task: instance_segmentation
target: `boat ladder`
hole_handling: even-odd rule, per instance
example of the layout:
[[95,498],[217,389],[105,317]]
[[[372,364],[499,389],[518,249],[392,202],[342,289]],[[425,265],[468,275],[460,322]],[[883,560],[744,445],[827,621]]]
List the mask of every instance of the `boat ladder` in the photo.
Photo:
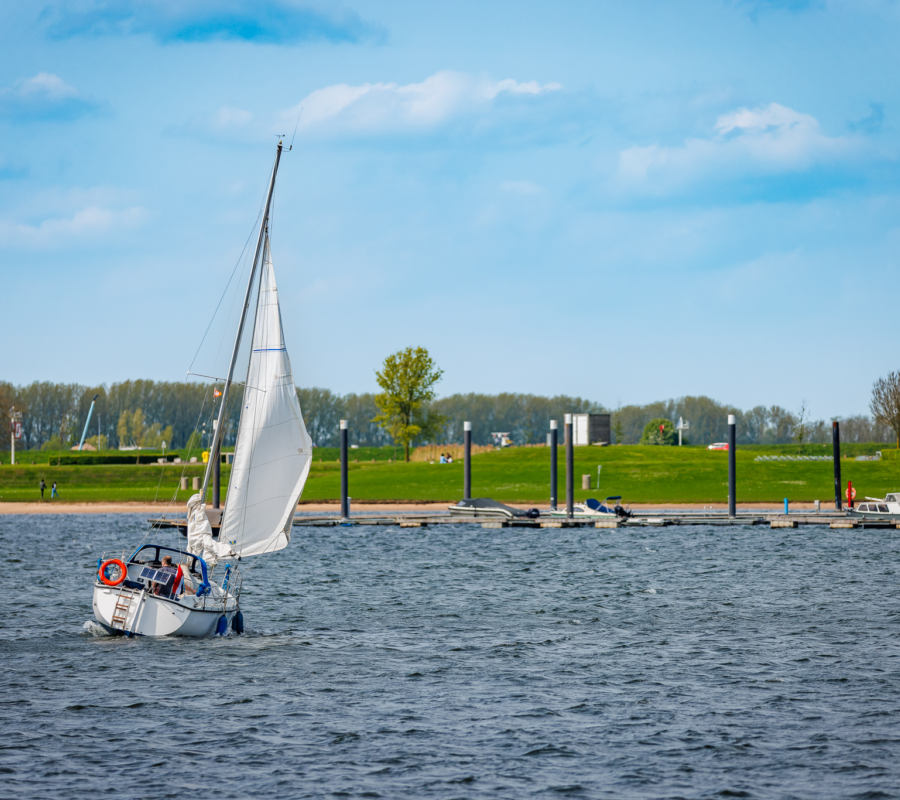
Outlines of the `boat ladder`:
[[122,588],[119,592],[113,613],[110,626],[114,629],[119,629],[126,632],[127,620],[133,603],[136,597],[143,594],[143,591],[132,590],[127,588]]

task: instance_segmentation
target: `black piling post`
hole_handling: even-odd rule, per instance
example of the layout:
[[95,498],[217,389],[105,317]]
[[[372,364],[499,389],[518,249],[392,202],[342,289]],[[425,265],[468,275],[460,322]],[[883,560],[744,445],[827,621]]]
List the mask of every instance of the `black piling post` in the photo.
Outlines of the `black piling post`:
[[728,452],[729,486],[728,513],[731,518],[736,517],[736,420],[734,415],[728,415]]
[[471,441],[472,437],[471,430],[471,421],[464,421],[464,500],[471,500]]
[[842,494],[841,490],[842,486],[841,476],[840,453],[840,436],[839,421],[833,421],[833,452],[834,474],[835,510],[842,511]]
[[557,420],[550,420],[550,505],[552,510],[557,510],[558,484],[558,465],[557,461],[558,455],[558,425]]
[[572,424],[572,414],[565,414],[564,420],[565,430],[566,462],[566,514],[568,519],[572,519],[574,512],[574,448]]
[[[217,445],[215,452],[210,454],[210,457],[214,459],[213,468],[213,489],[212,506],[215,510],[220,508],[221,490],[221,447]],[[218,420],[213,419],[213,429],[216,430]]]
[[346,521],[349,517],[348,484],[348,427],[347,420],[340,420],[340,440],[341,462],[341,518]]

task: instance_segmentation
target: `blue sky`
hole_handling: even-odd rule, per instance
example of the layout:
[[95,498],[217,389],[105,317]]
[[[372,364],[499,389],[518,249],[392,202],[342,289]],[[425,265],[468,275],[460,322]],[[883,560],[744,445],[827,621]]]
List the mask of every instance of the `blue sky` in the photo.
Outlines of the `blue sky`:
[[[427,346],[445,372],[440,393],[513,391],[586,396],[610,406],[701,393],[742,408],[774,403],[826,417],[866,412],[872,381],[894,368],[899,323],[893,307],[900,245],[899,3],[876,0],[700,0],[696,2],[506,2],[307,4],[285,0],[86,1],[0,6],[0,261],[4,287],[1,377],[19,383],[41,380],[108,382],[137,377],[177,380],[187,371],[256,219],[279,134],[297,135],[279,173],[271,238],[287,337],[297,383],[345,392],[374,390],[374,371],[386,355],[410,344]],[[196,372],[222,374],[234,315],[235,278],[193,367]]]

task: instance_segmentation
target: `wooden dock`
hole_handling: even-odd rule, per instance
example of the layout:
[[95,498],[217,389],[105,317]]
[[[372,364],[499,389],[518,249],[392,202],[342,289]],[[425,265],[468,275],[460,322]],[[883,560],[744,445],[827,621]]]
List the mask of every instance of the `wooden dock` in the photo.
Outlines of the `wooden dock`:
[[900,529],[900,523],[848,517],[844,512],[796,513],[786,514],[763,511],[752,513],[744,512],[730,518],[726,512],[671,511],[649,515],[638,514],[628,519],[597,520],[593,519],[567,519],[563,517],[546,517],[534,519],[467,519],[444,514],[354,514],[347,520],[335,515],[311,516],[295,516],[294,527],[345,526],[370,525],[405,527],[404,528],[467,524],[479,524],[483,529],[518,528],[545,528],[549,529],[587,527],[602,529],[613,528],[633,528],[696,525],[709,525],[727,527],[752,525],[774,528],[794,528],[811,525],[845,529],[866,528]]
[[[834,529],[900,529],[900,523],[891,521],[868,520],[833,511],[782,514],[769,511],[743,512],[731,517],[724,511],[665,511],[647,515],[636,514],[629,519],[567,519],[563,517],[545,517],[534,519],[459,518],[446,513],[418,514],[414,513],[378,514],[353,514],[345,520],[336,514],[294,516],[293,527],[376,526],[394,526],[404,528],[415,528],[467,524],[476,524],[485,529],[497,529],[510,527],[555,529],[588,527],[600,529],[705,525],[728,527],[749,525],[793,529],[802,526],[828,526]],[[177,528],[186,535],[186,520],[182,518],[160,518],[147,520],[158,528]]]

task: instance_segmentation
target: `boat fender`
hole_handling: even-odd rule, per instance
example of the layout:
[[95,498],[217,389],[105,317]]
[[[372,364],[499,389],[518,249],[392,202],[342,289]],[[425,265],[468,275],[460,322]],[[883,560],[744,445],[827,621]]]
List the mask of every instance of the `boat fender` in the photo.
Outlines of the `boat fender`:
[[239,635],[244,633],[244,629],[243,616],[242,612],[238,610],[233,617],[231,625],[234,633]]
[[216,635],[225,635],[227,631],[227,617],[223,614],[219,619],[217,625],[216,631]]
[[[127,568],[123,561],[119,559],[110,559],[100,564],[98,572],[100,581],[106,585],[112,587],[117,586],[123,582],[127,576]],[[120,571],[119,579],[114,580],[108,578],[106,574],[106,569],[113,565],[117,566]]]

